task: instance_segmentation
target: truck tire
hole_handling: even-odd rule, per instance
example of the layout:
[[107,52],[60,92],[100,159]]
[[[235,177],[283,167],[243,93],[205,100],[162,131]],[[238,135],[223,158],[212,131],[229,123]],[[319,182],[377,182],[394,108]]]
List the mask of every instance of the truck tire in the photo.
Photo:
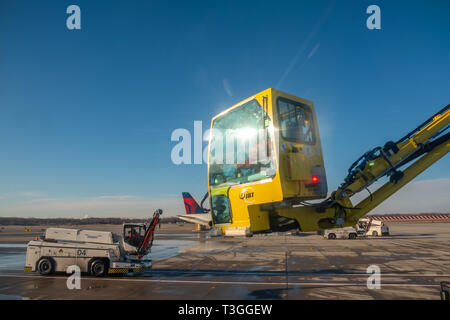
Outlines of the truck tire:
[[336,239],[336,234],[332,233],[331,233],[329,234],[328,235],[328,239],[332,240],[330,239]]
[[349,235],[349,239],[356,239],[357,236],[356,233],[350,233]]
[[372,236],[378,236],[378,232],[377,231],[373,231],[372,234]]
[[91,264],[90,273],[95,276],[98,277],[102,277],[106,275],[107,271],[107,267],[105,261],[100,259],[96,259],[98,260],[94,260]]
[[48,275],[54,272],[54,265],[52,259],[48,258],[43,258],[39,260],[37,268],[40,274],[43,275]]

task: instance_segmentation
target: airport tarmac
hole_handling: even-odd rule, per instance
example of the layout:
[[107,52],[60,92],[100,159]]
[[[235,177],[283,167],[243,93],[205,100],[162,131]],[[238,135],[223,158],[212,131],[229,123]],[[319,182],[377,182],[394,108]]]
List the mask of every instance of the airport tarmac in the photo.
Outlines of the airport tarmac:
[[[42,232],[46,227],[33,227],[31,232],[24,233],[24,227],[10,226],[0,229],[0,299],[239,299],[439,299],[439,281],[450,281],[450,223],[389,223],[391,235],[387,237],[350,240],[328,240],[316,234],[308,233],[295,236],[288,234],[257,235],[250,238],[208,238],[207,232],[197,233],[193,231],[193,225],[164,225],[157,229],[153,250],[153,270],[139,275],[130,276],[97,278],[82,275],[81,290],[68,290],[66,284],[67,276],[63,274],[43,277],[38,274],[22,272],[25,260],[26,242]],[[381,289],[367,289],[367,268],[371,265],[379,266],[381,273]],[[96,225],[82,228],[120,232],[122,226]]]

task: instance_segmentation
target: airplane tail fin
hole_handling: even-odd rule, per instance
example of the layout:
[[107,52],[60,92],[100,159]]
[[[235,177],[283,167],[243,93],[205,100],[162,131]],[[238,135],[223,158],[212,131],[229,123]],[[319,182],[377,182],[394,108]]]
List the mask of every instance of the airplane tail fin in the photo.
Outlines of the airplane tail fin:
[[186,211],[186,214],[192,214],[207,213],[207,211],[201,208],[201,207],[195,200],[191,195],[191,194],[187,192],[183,192],[182,194]]

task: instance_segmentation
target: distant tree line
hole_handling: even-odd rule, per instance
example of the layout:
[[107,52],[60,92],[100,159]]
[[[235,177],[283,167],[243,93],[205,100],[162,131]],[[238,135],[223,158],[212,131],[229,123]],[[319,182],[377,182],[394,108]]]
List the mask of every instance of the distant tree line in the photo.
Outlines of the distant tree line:
[[[140,219],[118,218],[87,218],[83,219],[67,218],[31,218],[9,217],[0,217],[0,225],[6,226],[11,225],[31,226],[48,225],[79,225],[102,224],[108,224],[119,225],[123,223],[131,223],[148,222],[150,219]],[[174,223],[181,222],[175,217],[162,217],[160,220],[161,223]]]

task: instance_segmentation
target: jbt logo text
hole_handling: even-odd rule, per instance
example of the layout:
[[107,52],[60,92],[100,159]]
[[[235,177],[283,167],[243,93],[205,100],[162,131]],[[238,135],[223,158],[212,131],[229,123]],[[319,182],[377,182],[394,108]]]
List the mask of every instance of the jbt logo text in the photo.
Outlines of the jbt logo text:
[[254,201],[254,190],[251,188],[247,188],[243,190],[242,190],[239,196],[240,199],[243,200],[248,203],[253,203]]

